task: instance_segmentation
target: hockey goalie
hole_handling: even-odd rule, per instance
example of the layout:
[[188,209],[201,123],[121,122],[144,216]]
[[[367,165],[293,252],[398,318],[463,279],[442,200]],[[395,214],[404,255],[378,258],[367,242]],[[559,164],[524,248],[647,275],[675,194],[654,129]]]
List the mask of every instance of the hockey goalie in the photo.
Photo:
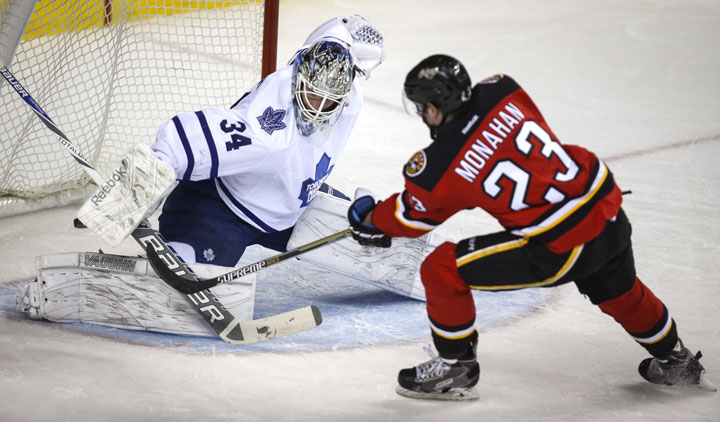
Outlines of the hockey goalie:
[[[286,66],[267,76],[229,108],[216,107],[176,115],[161,126],[151,148],[140,143],[124,156],[108,181],[79,209],[78,218],[110,245],[116,246],[164,201],[159,220],[161,232],[178,255],[202,278],[223,273],[237,265],[247,246],[258,245],[281,252],[347,228],[348,197],[332,189],[325,183],[346,145],[364,102],[359,77],[366,78],[383,61],[383,38],[379,31],[358,15],[330,20],[316,28]],[[34,317],[57,321],[80,321],[116,327],[196,335],[212,334],[185,296],[164,285],[144,258],[90,253],[70,253],[37,258],[37,280],[18,301],[18,307]],[[399,239],[381,253],[346,239],[303,254],[301,258],[328,270],[415,299],[424,300],[424,291],[419,278],[419,264],[438,243],[426,237],[417,239]],[[238,318],[251,318],[255,299],[255,276],[247,276],[212,290],[222,305]]]

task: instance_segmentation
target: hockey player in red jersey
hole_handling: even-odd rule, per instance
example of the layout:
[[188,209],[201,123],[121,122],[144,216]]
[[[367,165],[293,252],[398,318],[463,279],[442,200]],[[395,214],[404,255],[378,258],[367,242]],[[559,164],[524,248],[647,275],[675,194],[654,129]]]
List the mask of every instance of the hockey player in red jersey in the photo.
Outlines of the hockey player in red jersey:
[[700,352],[694,355],[680,341],[675,323],[665,305],[636,277],[631,242],[631,227],[621,206],[622,194],[607,166],[591,152],[579,146],[561,144],[530,97],[512,78],[502,75],[491,76],[472,87],[469,76],[460,61],[445,55],[433,55],[422,61],[408,73],[404,86],[405,100],[418,113],[429,128],[433,142],[413,156],[404,168],[405,190],[377,203],[371,194],[360,189],[347,214],[356,240],[365,245],[389,247],[392,237],[418,237],[430,231],[461,210],[478,207],[492,215],[506,229],[501,232],[465,238],[457,243],[444,242],[427,257],[421,266],[433,341],[439,355],[420,365],[400,371],[398,393],[407,397],[460,400],[476,398],[472,387],[478,382],[480,371],[476,358],[475,308],[471,289],[498,291],[537,287],[549,287],[571,282],[605,313],[611,316],[653,356],[640,362],[639,373],[649,382],[661,384],[701,384],[704,369],[699,362]]

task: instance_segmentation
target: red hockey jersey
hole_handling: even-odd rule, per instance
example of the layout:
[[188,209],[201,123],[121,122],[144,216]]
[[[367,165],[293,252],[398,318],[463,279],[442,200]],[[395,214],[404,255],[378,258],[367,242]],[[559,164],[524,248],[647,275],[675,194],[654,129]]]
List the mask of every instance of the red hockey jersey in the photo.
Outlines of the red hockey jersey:
[[496,75],[474,86],[470,107],[464,114],[441,126],[434,142],[414,155],[404,167],[405,191],[391,196],[376,207],[373,213],[373,224],[391,237],[417,237],[433,229],[460,210],[479,207],[497,219],[502,226],[514,234],[539,241],[555,252],[564,252],[590,240],[600,233],[607,221],[617,215],[622,199],[621,192],[606,165],[591,152],[579,146],[561,144],[548,126],[540,112],[525,91],[509,76]]

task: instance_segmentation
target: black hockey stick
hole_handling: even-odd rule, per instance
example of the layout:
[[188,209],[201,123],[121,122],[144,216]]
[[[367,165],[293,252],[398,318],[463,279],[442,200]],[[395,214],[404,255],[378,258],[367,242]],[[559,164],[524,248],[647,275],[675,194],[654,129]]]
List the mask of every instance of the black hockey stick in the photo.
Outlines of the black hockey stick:
[[[216,297],[209,292],[199,291],[188,296],[191,303],[220,337],[228,343],[238,345],[249,344],[295,333],[316,327],[323,321],[319,309],[313,305],[257,320],[243,321],[236,318],[220,304]],[[192,283],[199,282],[194,274],[168,245],[160,234],[145,220],[132,232],[132,236],[146,252],[152,251],[170,271]],[[98,186],[105,186],[105,180],[72,143],[32,97],[6,66],[0,66],[0,72],[18,94],[49,129],[60,137],[60,142],[71,154]]]
[[295,248],[274,256],[245,266],[216,277],[195,282],[182,277],[171,270],[152,248],[147,249],[147,255],[150,262],[157,275],[170,286],[182,293],[189,294],[195,293],[258,271],[262,269],[286,260],[345,237],[351,233],[351,229],[346,229],[315,241]]

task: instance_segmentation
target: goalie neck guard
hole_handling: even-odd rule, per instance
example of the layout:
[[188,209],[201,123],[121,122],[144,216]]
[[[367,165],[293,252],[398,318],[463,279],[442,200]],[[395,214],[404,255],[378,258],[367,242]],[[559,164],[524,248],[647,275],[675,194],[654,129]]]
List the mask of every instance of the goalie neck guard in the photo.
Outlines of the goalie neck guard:
[[297,126],[303,136],[310,136],[318,127],[330,127],[336,123],[344,107],[351,90],[354,74],[351,57],[349,51],[339,43],[327,41],[321,41],[300,52],[296,57],[294,63],[292,88]]

